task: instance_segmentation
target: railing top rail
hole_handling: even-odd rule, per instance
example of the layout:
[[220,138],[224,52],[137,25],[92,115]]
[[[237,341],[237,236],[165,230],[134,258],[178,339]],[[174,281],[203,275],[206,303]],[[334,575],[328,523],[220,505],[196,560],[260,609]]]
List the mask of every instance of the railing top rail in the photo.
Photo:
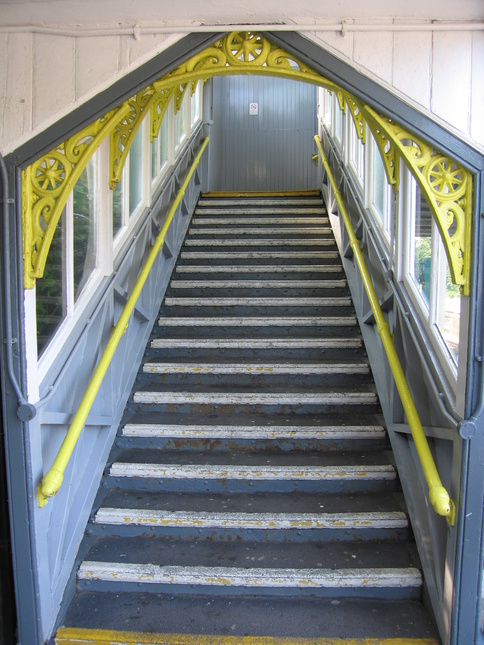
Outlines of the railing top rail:
[[377,330],[382,342],[408,422],[422,468],[429,490],[429,499],[436,513],[447,518],[448,524],[453,525],[455,518],[455,506],[447,491],[443,486],[432,455],[408,384],[394,345],[389,326],[384,316],[358,241],[345,205],[324,152],[318,134],[314,138],[327,176],[331,184],[336,201],[349,238],[349,242],[361,275],[367,296],[374,316]]
[[209,142],[209,137],[206,136],[167,214],[162,227],[153,245],[129,297],[113,330],[100,359],[95,369],[82,399],[52,465],[41,481],[38,490],[38,498],[39,506],[45,506],[49,498],[55,496],[61,486],[65,470],[106,373],[116,349],[127,328],[132,313],[153,265],[164,243],[166,235],[178,207],[182,200],[189,183]]

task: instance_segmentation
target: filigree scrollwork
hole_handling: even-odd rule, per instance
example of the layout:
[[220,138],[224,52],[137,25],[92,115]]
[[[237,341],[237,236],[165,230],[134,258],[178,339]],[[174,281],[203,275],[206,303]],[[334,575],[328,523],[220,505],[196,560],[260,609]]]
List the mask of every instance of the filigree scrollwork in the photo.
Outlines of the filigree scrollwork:
[[257,66],[261,66],[265,64],[269,53],[271,49],[271,43],[264,38],[260,34],[249,32],[233,32],[223,39],[223,46],[227,59],[227,63],[232,66],[243,65],[248,63]]
[[385,128],[382,125],[379,120],[375,119],[373,112],[367,105],[362,106],[362,112],[372,133],[381,155],[387,177],[388,183],[392,186],[395,191],[399,189],[399,156],[395,147]]
[[270,75],[299,80],[321,86],[337,93],[341,108],[345,110],[345,102],[341,88],[315,71],[287,52],[272,43],[259,34],[252,32],[232,32],[190,59],[160,80],[153,82],[156,90],[177,85],[184,85],[200,79],[205,80],[216,75],[249,74]]
[[344,100],[345,100],[350,109],[350,112],[354,122],[358,138],[364,143],[366,142],[366,122],[362,111],[362,107],[359,101],[349,93],[347,91],[343,91]]
[[182,106],[183,99],[190,84],[186,83],[186,84],[175,87],[174,96],[174,111],[176,115]]
[[54,231],[68,196],[88,161],[104,136],[110,133],[110,185],[112,189],[119,180],[131,145],[147,110],[151,112],[151,140],[158,135],[163,116],[171,97],[175,94],[175,112],[179,108],[187,87],[193,94],[200,79],[204,82],[215,75],[248,74],[275,76],[307,82],[334,91],[342,111],[348,105],[360,139],[365,142],[367,126],[371,130],[381,153],[389,183],[396,189],[399,181],[399,162],[400,156],[414,175],[431,207],[444,241],[453,281],[463,286],[463,292],[468,294],[470,265],[470,226],[472,207],[472,175],[456,162],[436,151],[390,120],[383,117],[342,88],[259,34],[252,32],[231,32],[137,94],[117,110],[110,113],[34,163],[23,172],[24,250],[25,284],[32,287],[36,277],[40,277]]
[[156,95],[153,86],[149,86],[128,100],[129,112],[119,122],[110,134],[110,188],[114,189],[116,183],[120,181],[125,162],[131,145],[144,116],[146,110],[150,109],[151,105],[154,101]]
[[163,118],[171,98],[173,95],[175,88],[168,88],[155,93],[156,94],[150,108],[151,113],[150,122],[150,139],[152,143],[158,136]]
[[58,222],[68,198],[89,160],[120,117],[128,111],[127,103],[110,112],[67,140],[62,144],[33,163],[22,172],[22,198],[24,277],[24,286],[28,289],[34,287],[36,279],[42,277],[51,242]]
[[459,284],[464,295],[468,295],[470,270],[471,248],[472,194],[472,174],[463,167],[393,121],[382,116],[371,110],[372,116],[381,126],[398,151],[415,178],[430,207],[432,214],[440,232],[446,252],[452,279],[455,284]]

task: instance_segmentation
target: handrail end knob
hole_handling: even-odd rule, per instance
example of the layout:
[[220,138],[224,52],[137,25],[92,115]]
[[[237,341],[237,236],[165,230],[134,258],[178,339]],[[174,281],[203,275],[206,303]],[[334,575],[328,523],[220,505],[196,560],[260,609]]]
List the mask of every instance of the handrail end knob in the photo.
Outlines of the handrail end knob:
[[455,514],[455,506],[450,498],[448,493],[444,487],[440,485],[441,486],[435,486],[429,489],[429,499],[436,513],[444,517],[446,517],[449,524],[453,526]]
[[52,469],[44,476],[39,486],[38,495],[39,506],[42,507],[46,505],[48,499],[56,495],[63,481],[63,474],[60,470]]

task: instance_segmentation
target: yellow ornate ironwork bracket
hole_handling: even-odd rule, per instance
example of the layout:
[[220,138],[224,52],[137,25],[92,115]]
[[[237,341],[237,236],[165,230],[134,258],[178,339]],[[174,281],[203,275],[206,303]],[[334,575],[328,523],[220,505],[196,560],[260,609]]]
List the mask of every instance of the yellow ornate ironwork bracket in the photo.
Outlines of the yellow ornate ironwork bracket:
[[354,97],[349,93],[347,91],[343,91],[343,95],[346,102],[350,109],[350,112],[354,122],[358,138],[362,141],[363,144],[366,143],[366,123],[365,119],[363,115],[362,104]]
[[392,187],[394,191],[397,191],[399,186],[399,156],[395,147],[386,129],[378,120],[374,118],[374,112],[366,105],[362,107],[362,111],[369,127],[373,135],[381,155],[388,182]]
[[130,148],[139,127],[146,113],[154,102],[156,95],[151,85],[138,93],[128,101],[129,111],[124,118],[120,120],[110,134],[110,188],[114,189],[116,183],[120,181],[125,162]]
[[454,160],[442,154],[407,130],[393,121],[380,115],[367,105],[364,110],[380,126],[414,176],[430,207],[443,241],[453,282],[460,285],[463,295],[469,295],[470,283],[472,207],[472,174]]
[[151,122],[150,137],[152,143],[158,136],[163,118],[169,103],[175,91],[175,88],[167,88],[157,92],[153,102],[151,104],[151,115],[150,120]]
[[119,109],[111,111],[33,163],[22,172],[22,205],[24,272],[24,288],[33,288],[36,279],[42,277],[51,242],[57,225],[68,198],[89,160],[120,118],[129,112],[128,104],[123,104]]
[[293,56],[269,41],[259,34],[250,32],[232,32],[190,59],[170,73],[159,80],[154,82],[154,86],[157,91],[161,89],[207,79],[217,75],[229,75],[242,74],[275,76],[307,82],[327,89],[336,93],[342,109],[346,106],[341,88],[335,83],[324,77],[310,68]]
[[398,190],[400,157],[410,169],[429,204],[444,242],[453,281],[461,286],[464,294],[469,294],[471,217],[472,209],[472,175],[456,162],[435,150],[394,122],[383,117],[349,93],[261,35],[253,32],[231,32],[137,94],[115,111],[110,113],[31,165],[23,174],[24,256],[26,287],[33,287],[36,277],[41,277],[54,231],[68,196],[85,166],[106,133],[110,133],[110,188],[114,187],[120,179],[129,150],[146,111],[151,111],[151,141],[157,137],[170,98],[175,95],[175,112],[179,108],[187,87],[193,94],[197,83],[218,75],[250,74],[273,76],[306,82],[333,91],[343,112],[348,105],[359,137],[365,143],[367,127],[372,131],[380,151],[389,183]]

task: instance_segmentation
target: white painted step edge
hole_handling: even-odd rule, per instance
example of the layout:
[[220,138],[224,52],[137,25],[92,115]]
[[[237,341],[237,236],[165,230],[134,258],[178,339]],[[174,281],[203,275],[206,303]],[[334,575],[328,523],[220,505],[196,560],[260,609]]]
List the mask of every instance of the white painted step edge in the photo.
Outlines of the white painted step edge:
[[183,265],[175,267],[175,273],[198,273],[202,275],[209,273],[247,273],[251,274],[270,273],[338,273],[342,271],[342,265],[331,264],[329,265],[265,265],[234,265],[216,266],[210,265],[200,266],[202,265],[189,266]]
[[[253,207],[249,208],[245,207],[222,208],[224,209],[205,207],[203,208],[196,208],[195,215],[211,215],[209,216],[218,215],[250,215],[254,214],[262,215],[266,214],[271,215],[277,215],[278,209],[267,207]],[[322,206],[320,207],[313,207],[287,208],[281,209],[281,212],[288,215],[312,215],[310,214],[320,215],[326,212]]]
[[226,317],[160,317],[157,324],[163,327],[177,327],[181,326],[198,327],[212,326],[261,327],[278,326],[282,327],[289,326],[305,326],[309,327],[328,326],[355,326],[357,323],[356,317],[352,316],[338,317],[320,317],[316,316],[296,317],[279,316],[261,317],[242,317],[238,316]]
[[180,255],[181,259],[212,259],[219,260],[250,259],[339,259],[339,253],[336,251],[255,251],[247,252],[229,251],[231,252],[216,251],[212,252],[208,251],[182,251]]
[[394,480],[397,475],[392,465],[362,466],[326,466],[322,467],[314,466],[258,466],[210,465],[183,465],[139,463],[115,462],[111,465],[109,473],[113,477],[122,477],[166,479],[245,480],[274,481],[323,481],[332,480],[341,481]]
[[306,348],[356,348],[361,347],[362,343],[361,339],[357,338],[336,338],[291,338],[287,339],[279,338],[232,338],[224,339],[202,338],[198,339],[172,338],[165,338],[153,339],[151,343],[151,348],[213,348],[264,349],[281,348],[285,349]]
[[312,426],[254,426],[189,425],[149,424],[126,424],[122,430],[122,435],[126,437],[173,438],[193,438],[198,439],[209,438],[252,439],[326,439],[330,440],[341,439],[380,439],[386,436],[385,429],[380,426],[332,426],[328,427]]
[[351,298],[346,298],[316,297],[302,298],[300,297],[288,298],[240,297],[236,298],[226,297],[166,297],[164,303],[168,306],[245,306],[292,307],[299,307],[299,308],[311,306],[328,307],[338,307],[351,306]]
[[324,206],[323,200],[316,198],[302,200],[298,198],[284,198],[274,199],[270,197],[264,198],[235,198],[231,199],[217,198],[201,198],[198,203],[198,206],[202,207],[219,206],[232,206],[253,205],[257,206],[261,205],[272,206],[289,206],[287,205],[298,206],[303,200],[303,206]]
[[369,367],[363,363],[306,365],[296,364],[251,364],[237,363],[227,364],[205,363],[144,363],[143,368],[143,373],[164,374],[246,374],[257,375],[288,374],[301,375],[350,374],[369,374]]
[[288,226],[308,225],[319,226],[329,226],[329,217],[280,217],[276,216],[270,217],[246,217],[242,216],[234,217],[227,216],[209,217],[194,216],[191,221],[191,225],[196,226],[257,226],[266,225],[273,226],[277,225]]
[[188,230],[189,235],[260,235],[278,235],[327,235],[331,234],[332,229],[326,226],[286,227],[273,227],[261,226],[261,222],[257,227],[255,226],[246,228],[242,226],[236,227],[198,228],[193,221],[193,226]]
[[128,508],[100,508],[96,514],[94,521],[98,524],[121,525],[134,525],[189,528],[216,528],[273,530],[296,529],[302,530],[319,529],[341,530],[346,529],[396,529],[408,527],[408,520],[404,512],[326,513],[254,513],[174,511]]
[[406,568],[338,569],[334,570],[320,569],[295,569],[216,567],[205,567],[163,566],[151,564],[138,564],[90,561],[84,561],[78,571],[78,580],[97,580],[123,582],[217,586],[284,588],[396,588],[419,587],[423,584],[420,571],[412,567]]
[[171,404],[175,405],[186,404],[217,405],[353,405],[373,405],[377,403],[376,393],[368,392],[347,392],[341,393],[337,392],[321,393],[268,393],[264,392],[258,393],[222,393],[212,392],[202,393],[190,391],[179,392],[149,391],[140,391],[135,393],[133,398],[135,403],[158,404]]
[[210,247],[217,247],[215,246],[226,247],[230,246],[239,247],[259,246],[268,247],[272,246],[274,247],[281,246],[285,247],[290,246],[313,246],[326,247],[335,246],[335,241],[332,239],[280,239],[268,239],[260,238],[255,240],[251,239],[223,239],[201,240],[189,238],[185,240],[185,246]]
[[244,280],[179,280],[175,279],[170,281],[170,287],[178,289],[193,289],[208,288],[215,289],[220,288],[224,289],[245,288],[251,288],[258,289],[262,288],[279,289],[285,289],[289,288],[298,289],[324,288],[329,289],[339,288],[341,289],[347,287],[347,281],[344,279],[330,280],[332,279],[322,280],[315,279],[309,280],[258,280],[254,279]]

